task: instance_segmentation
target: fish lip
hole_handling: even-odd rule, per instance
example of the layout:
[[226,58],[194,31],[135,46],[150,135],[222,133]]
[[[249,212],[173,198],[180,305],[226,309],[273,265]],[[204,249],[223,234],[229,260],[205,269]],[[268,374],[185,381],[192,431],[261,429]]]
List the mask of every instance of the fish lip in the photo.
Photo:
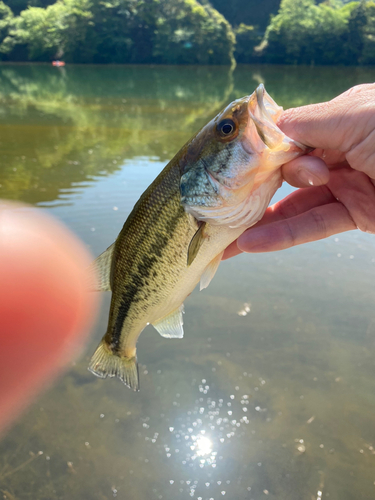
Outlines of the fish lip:
[[[254,92],[254,93],[256,97],[257,104],[264,118],[268,121],[272,123],[274,123],[265,105],[264,100],[264,95],[266,92],[265,88],[263,83],[260,83]],[[251,99],[249,99],[248,108],[249,113],[250,111],[251,103]]]
[[[283,109],[272,99],[266,91],[264,86],[261,82],[249,99],[248,105],[249,123],[253,122],[255,125],[255,130],[256,134],[265,147],[272,152],[275,148],[279,148],[282,143],[289,146],[289,148],[281,148],[286,152],[293,153],[298,156],[312,152],[314,149],[299,142],[289,137],[278,127],[277,123]],[[259,150],[251,141],[250,143],[256,154],[262,154],[264,149],[262,145]],[[275,137],[272,130],[281,138],[275,142]],[[244,149],[248,151],[248,141],[243,144]],[[267,133],[267,127],[271,133],[263,134],[262,126]]]

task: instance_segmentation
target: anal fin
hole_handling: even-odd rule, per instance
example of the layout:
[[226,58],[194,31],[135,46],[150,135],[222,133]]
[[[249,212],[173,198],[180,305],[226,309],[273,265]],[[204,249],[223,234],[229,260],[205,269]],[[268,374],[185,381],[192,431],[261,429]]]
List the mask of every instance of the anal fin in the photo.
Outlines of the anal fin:
[[166,316],[155,322],[153,324],[154,327],[162,337],[167,338],[183,338],[184,333],[183,328],[183,319],[182,315],[184,311],[184,307],[183,304]]
[[112,352],[103,338],[91,359],[88,368],[89,371],[100,378],[113,377],[117,377],[128,387],[135,391],[139,391],[139,378],[137,361],[135,356],[131,358],[127,358],[116,355]]
[[87,283],[89,290],[94,291],[111,291],[110,277],[113,254],[115,244],[114,242],[111,246],[95,259],[95,260],[88,269],[88,274]]
[[209,285],[215,274],[221,262],[224,251],[223,251],[214,258],[208,265],[202,275],[200,281],[200,291],[204,289]]

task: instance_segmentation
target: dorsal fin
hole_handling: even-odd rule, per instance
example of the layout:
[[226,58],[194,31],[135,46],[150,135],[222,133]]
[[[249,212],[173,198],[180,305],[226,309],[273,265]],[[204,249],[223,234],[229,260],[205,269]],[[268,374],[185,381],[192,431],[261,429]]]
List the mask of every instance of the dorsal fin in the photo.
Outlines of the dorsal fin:
[[92,291],[111,291],[110,277],[113,254],[115,243],[114,243],[99,256],[95,260],[88,269],[88,288]]
[[153,324],[154,327],[162,337],[169,338],[183,338],[184,333],[183,328],[183,319],[182,315],[184,311],[184,307],[183,304],[166,316],[155,322]]

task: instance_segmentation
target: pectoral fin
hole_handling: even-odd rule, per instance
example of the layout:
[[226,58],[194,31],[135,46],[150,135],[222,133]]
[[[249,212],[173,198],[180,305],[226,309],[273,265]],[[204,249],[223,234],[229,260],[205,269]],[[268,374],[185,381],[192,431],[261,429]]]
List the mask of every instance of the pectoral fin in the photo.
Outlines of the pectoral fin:
[[169,338],[183,338],[184,333],[183,330],[183,319],[182,315],[184,311],[183,303],[181,306],[173,311],[167,316],[153,323],[154,327],[162,337]]
[[88,276],[87,280],[88,288],[92,291],[111,291],[110,277],[113,254],[115,244],[114,242],[111,246],[98,257],[95,260],[88,269]]
[[203,243],[206,236],[205,237],[204,231],[206,223],[204,222],[202,223],[201,223],[198,229],[194,235],[189,245],[188,249],[187,262],[187,266],[189,267],[192,263],[197,255],[200,248]]
[[200,281],[200,291],[207,287],[210,283],[214,276],[219,266],[224,252],[222,252],[214,258],[209,264],[202,275]]

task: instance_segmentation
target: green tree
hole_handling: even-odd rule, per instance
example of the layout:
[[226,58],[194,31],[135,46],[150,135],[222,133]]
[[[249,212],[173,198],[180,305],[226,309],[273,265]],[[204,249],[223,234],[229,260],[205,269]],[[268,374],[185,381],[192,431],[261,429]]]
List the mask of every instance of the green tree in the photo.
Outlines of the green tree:
[[209,5],[202,5],[196,0],[113,0],[109,2],[94,2],[92,10],[95,35],[96,51],[92,62],[140,63],[191,64],[197,63],[214,64],[228,64],[232,62],[235,38],[230,25],[218,12]]
[[29,60],[46,61],[56,57],[63,58],[68,62],[101,63],[154,63],[179,64],[194,63],[215,64],[232,64],[235,38],[231,25],[217,11],[207,4],[202,5],[196,0],[60,0],[46,8],[30,7],[11,20],[9,32],[0,46],[0,51],[7,53],[9,58],[22,59],[22,49]]
[[25,10],[29,7],[31,6],[38,7],[42,7],[44,8],[51,4],[55,3],[55,0],[5,0],[5,4],[9,6],[15,15],[19,15],[21,11]]
[[279,62],[309,64],[313,63],[322,64],[334,64],[345,62],[344,52],[342,47],[348,28],[348,24],[351,12],[356,3],[352,2],[349,6],[337,1],[324,2],[318,5],[312,0],[282,0],[279,12],[272,20],[267,29],[262,46],[262,54],[264,59],[269,62]]
[[261,36],[258,30],[253,26],[246,25],[242,23],[235,29],[236,43],[236,47],[234,56],[236,61],[239,63],[248,63],[259,62],[259,57],[255,51],[255,47],[259,45],[261,41]]
[[360,60],[361,64],[375,64],[375,2],[371,1],[366,4],[366,23],[363,27],[363,43],[362,54]]
[[276,15],[280,5],[280,0],[262,0],[260,3],[259,0],[211,0],[211,4],[234,26],[238,26],[242,23],[249,25],[257,26],[263,32],[269,23],[271,15]]
[[10,8],[6,5],[5,5],[3,1],[0,1],[0,43],[7,37],[13,18],[13,14]]
[[363,45],[363,28],[366,23],[366,11],[365,0],[351,2],[345,5],[345,9],[348,9],[349,15],[347,29],[343,36],[343,46],[342,44],[343,55],[346,64],[358,64],[360,58],[362,53]]
[[0,52],[9,53],[19,46],[27,47],[28,59],[36,61],[49,60],[66,54],[68,59],[70,54],[74,52],[77,45],[85,39],[88,24],[91,17],[89,0],[66,0],[59,1],[45,9],[38,7],[31,7],[21,12],[20,16],[12,18],[7,36],[3,40],[0,46]]
[[224,17],[209,5],[201,5],[195,0],[171,0],[158,2],[159,6],[156,25],[153,55],[159,63],[191,63],[214,64],[232,64],[235,39],[231,26]]

